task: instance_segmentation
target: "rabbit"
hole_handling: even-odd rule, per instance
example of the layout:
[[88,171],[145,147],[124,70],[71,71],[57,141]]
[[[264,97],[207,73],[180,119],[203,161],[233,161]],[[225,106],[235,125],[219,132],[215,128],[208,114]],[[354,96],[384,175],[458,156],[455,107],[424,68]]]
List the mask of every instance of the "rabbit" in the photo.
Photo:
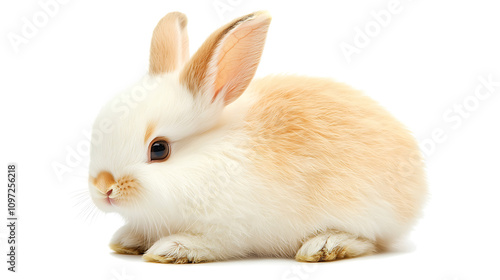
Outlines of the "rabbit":
[[173,11],[160,20],[153,33],[150,51],[149,71],[140,82],[111,99],[100,111],[93,126],[89,170],[89,192],[94,203],[101,211],[119,213],[126,223],[112,237],[109,247],[117,253],[142,255],[144,261],[166,263],[199,263],[244,258],[249,256],[291,258],[304,262],[330,261],[373,254],[391,246],[407,234],[421,214],[427,191],[423,160],[416,141],[408,130],[379,104],[359,91],[331,79],[288,75],[275,75],[253,80],[262,53],[271,18],[266,11],[258,11],[233,20],[212,33],[194,55],[190,58],[186,15]]

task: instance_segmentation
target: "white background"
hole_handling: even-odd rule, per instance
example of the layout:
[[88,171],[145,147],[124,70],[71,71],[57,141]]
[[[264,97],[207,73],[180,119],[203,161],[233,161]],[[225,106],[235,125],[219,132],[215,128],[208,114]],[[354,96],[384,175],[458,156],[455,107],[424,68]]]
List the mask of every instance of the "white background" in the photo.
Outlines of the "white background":
[[[500,224],[500,147],[500,73],[499,8],[494,1],[398,1],[397,10],[383,25],[376,23],[374,15],[388,9],[390,0],[350,1],[271,1],[229,0],[188,1],[69,1],[52,8],[49,17],[40,4],[50,0],[3,1],[0,5],[1,137],[0,143],[1,171],[5,174],[9,161],[18,163],[18,274],[7,272],[7,264],[2,260],[0,271],[10,279],[115,279],[235,278],[240,279],[443,279],[499,279]],[[257,76],[281,72],[331,77],[362,90],[382,104],[413,131],[426,155],[430,193],[424,216],[406,242],[393,252],[364,258],[317,264],[302,264],[282,259],[253,259],[194,265],[163,265],[143,262],[140,257],[115,255],[106,247],[111,235],[122,224],[119,217],[101,214],[94,209],[86,193],[88,156],[85,149],[90,128],[99,108],[112,96],[140,79],[147,71],[150,36],[157,22],[165,13],[180,10],[188,16],[191,54],[212,31],[233,18],[258,10],[267,10],[274,16]],[[477,99],[474,92],[489,93],[481,84],[481,78],[497,81],[488,96]],[[0,250],[4,261],[7,253],[7,229],[2,221]],[[340,47],[347,43],[359,49],[348,58]],[[7,216],[5,189],[0,198],[1,217]],[[21,33],[29,21],[37,28],[26,36]],[[370,34],[369,41],[361,42],[358,29],[365,33],[367,27]],[[23,42],[18,45],[11,43],[12,36],[24,36]],[[62,174],[53,169],[58,164],[69,168]],[[6,175],[2,176],[2,186],[6,188]],[[463,115],[456,111],[465,105]]]

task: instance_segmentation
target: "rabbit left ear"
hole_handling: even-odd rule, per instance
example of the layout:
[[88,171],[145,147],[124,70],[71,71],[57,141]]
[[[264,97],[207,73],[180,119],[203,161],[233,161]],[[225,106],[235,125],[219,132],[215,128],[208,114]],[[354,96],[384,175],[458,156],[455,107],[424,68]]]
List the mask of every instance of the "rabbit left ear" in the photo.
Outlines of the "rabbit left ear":
[[161,19],[154,30],[151,44],[149,74],[161,74],[171,72],[176,70],[183,66],[189,58],[189,42],[186,28],[187,22],[187,17],[183,14],[179,12],[171,12]]

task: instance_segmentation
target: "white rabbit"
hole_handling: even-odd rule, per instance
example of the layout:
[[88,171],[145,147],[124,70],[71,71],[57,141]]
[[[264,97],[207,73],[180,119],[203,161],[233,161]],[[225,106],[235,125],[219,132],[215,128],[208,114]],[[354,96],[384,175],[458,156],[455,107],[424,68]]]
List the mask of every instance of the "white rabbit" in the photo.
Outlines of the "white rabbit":
[[257,12],[236,19],[214,32],[190,59],[188,54],[187,19],[183,14],[175,12],[166,15],[155,28],[152,40],[149,72],[139,84],[118,95],[103,108],[94,125],[89,172],[90,194],[98,208],[106,212],[117,212],[126,220],[126,224],[114,235],[110,247],[118,253],[141,254],[146,261],[169,263],[215,261],[254,255],[261,256],[294,257],[300,261],[326,261],[369,254],[394,242],[409,230],[419,215],[426,195],[426,186],[422,160],[415,140],[403,126],[373,100],[346,85],[324,78],[278,75],[252,80],[260,59],[271,18],[267,12]]

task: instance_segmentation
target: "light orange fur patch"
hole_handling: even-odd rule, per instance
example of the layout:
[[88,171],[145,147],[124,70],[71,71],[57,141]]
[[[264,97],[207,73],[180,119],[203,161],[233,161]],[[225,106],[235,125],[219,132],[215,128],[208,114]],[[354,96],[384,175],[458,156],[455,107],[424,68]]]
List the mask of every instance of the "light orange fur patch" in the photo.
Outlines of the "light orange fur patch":
[[[349,87],[327,79],[290,76],[272,76],[253,82],[251,92],[257,93],[257,101],[250,109],[246,118],[246,129],[252,140],[251,149],[255,152],[252,159],[259,173],[273,181],[281,181],[284,190],[269,190],[279,197],[281,192],[289,194],[289,201],[295,201],[290,210],[306,215],[313,215],[317,211],[328,211],[333,205],[338,212],[353,213],[367,211],[372,201],[386,201],[392,205],[397,216],[403,220],[413,219],[418,211],[426,189],[422,163],[419,156],[417,144],[404,127],[374,101]],[[398,170],[401,162],[409,161],[409,157],[414,157],[409,172],[403,174]]]
[[147,126],[144,138],[144,144],[146,144],[148,140],[152,135],[156,127],[156,124],[153,122],[149,122]]

